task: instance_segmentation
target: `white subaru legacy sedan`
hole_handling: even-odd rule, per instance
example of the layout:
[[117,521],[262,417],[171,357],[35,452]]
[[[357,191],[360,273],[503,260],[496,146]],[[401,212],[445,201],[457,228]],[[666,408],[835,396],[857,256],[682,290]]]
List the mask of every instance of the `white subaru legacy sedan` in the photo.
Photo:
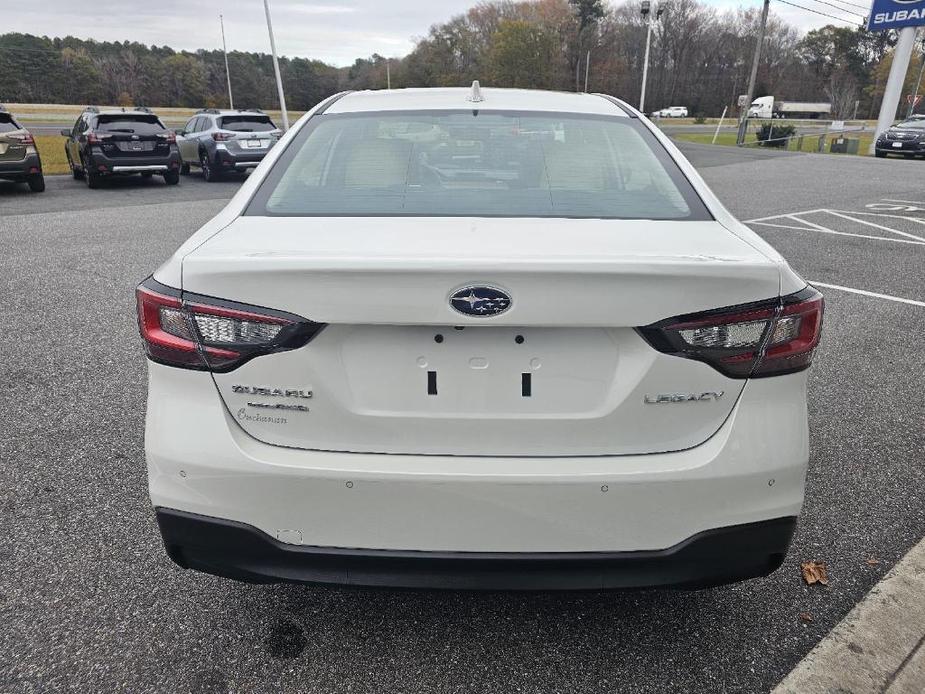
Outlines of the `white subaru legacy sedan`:
[[806,379],[821,330],[823,299],[769,245],[729,214],[673,144],[634,109],[611,96],[474,87],[470,89],[417,89],[337,94],[308,113],[287,133],[219,214],[199,230],[137,290],[138,317],[150,369],[145,445],[151,497],[168,555],[180,566],[250,582],[294,581],[415,587],[531,589],[714,585],[769,574],[785,557],[803,500],[808,451]]

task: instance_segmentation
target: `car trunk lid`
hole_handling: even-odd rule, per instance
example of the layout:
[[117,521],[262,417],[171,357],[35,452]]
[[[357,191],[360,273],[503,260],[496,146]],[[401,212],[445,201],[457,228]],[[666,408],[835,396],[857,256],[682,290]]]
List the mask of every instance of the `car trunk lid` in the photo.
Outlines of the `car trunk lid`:
[[[745,381],[726,377],[706,364],[656,352],[634,329],[672,316],[770,298],[779,294],[779,267],[716,222],[459,218],[241,218],[184,258],[182,290],[286,311],[329,325],[306,346],[293,351],[257,357],[230,373],[214,374],[219,393],[242,428],[263,442],[300,448],[383,453],[534,456],[609,455],[679,450],[701,443],[718,429],[735,403]],[[496,286],[511,296],[511,309],[490,318],[466,316],[451,308],[450,294],[465,286]],[[664,393],[696,394],[697,400],[652,401]]]

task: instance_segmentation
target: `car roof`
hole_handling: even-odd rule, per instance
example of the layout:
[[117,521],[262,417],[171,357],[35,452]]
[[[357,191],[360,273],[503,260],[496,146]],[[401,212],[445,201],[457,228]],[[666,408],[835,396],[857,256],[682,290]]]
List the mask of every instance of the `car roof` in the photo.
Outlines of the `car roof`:
[[116,115],[123,116],[127,115],[136,116],[150,116],[157,117],[154,113],[149,110],[140,110],[127,108],[125,109],[110,109],[94,111],[93,109],[86,111],[95,115],[104,116],[111,116]]
[[443,110],[476,109],[482,111],[499,110],[512,111],[563,112],[624,117],[630,116],[620,106],[601,95],[584,93],[484,87],[479,89],[481,100],[472,102],[473,88],[414,88],[390,90],[368,90],[347,93],[332,104],[325,112],[330,114],[398,110]]
[[195,116],[203,115],[220,116],[268,116],[264,111],[257,109],[203,109],[196,112]]

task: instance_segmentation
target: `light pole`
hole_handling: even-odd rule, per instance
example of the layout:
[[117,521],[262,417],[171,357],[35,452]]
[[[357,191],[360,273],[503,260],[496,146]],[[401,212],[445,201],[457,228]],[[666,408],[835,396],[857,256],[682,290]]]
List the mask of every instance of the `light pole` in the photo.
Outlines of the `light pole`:
[[891,68],[885,88],[875,132],[869,148],[869,154],[874,154],[877,140],[892,124],[896,116],[898,105],[915,41],[916,27],[904,27],[899,30],[899,37],[893,53],[893,58]]
[[269,7],[268,0],[264,0],[265,11],[271,47],[272,56],[277,86],[283,126],[284,131],[288,130],[289,126],[288,116],[279,66]]
[[925,72],[925,35],[922,36],[921,43],[920,63],[921,63],[916,86],[911,98],[907,114],[907,118],[910,118],[917,104],[917,98],[923,77],[923,72]]
[[223,46],[224,60],[226,71],[226,76],[229,101],[229,108],[234,110],[232,91],[231,85],[227,51],[223,22],[223,17],[220,13],[220,22]]
[[[642,80],[640,102],[639,108],[640,112],[645,112],[645,100],[649,59],[651,42],[652,26],[651,5],[650,0],[642,0],[640,11],[647,24],[647,30]],[[656,9],[654,20],[658,20],[663,13],[663,9]]]

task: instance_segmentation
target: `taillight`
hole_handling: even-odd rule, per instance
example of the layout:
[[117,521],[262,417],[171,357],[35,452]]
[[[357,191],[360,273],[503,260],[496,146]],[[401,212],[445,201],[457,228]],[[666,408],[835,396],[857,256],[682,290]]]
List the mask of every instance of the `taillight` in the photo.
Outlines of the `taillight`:
[[30,133],[24,133],[26,134],[8,135],[7,137],[14,140],[18,141],[21,145],[34,145],[35,143],[33,135]]
[[108,139],[112,137],[112,135],[106,134],[100,134],[92,132],[87,133],[87,142],[90,144],[102,144],[103,140]]
[[160,134],[157,136],[163,139],[168,143],[171,144],[176,144],[176,135],[174,131],[169,131],[163,134]]
[[213,140],[220,142],[228,141],[234,138],[236,136],[232,133],[220,132],[213,132],[212,135]]
[[179,367],[220,372],[230,371],[256,356],[294,349],[304,345],[325,326],[287,313],[181,292],[149,278],[136,289],[139,328],[149,357],[156,362]]
[[656,349],[664,353],[705,362],[727,376],[734,378],[763,377],[795,372],[808,368],[812,361],[813,353],[820,340],[824,302],[822,295],[810,286],[799,292],[780,298],[671,318],[639,329],[640,334]]

